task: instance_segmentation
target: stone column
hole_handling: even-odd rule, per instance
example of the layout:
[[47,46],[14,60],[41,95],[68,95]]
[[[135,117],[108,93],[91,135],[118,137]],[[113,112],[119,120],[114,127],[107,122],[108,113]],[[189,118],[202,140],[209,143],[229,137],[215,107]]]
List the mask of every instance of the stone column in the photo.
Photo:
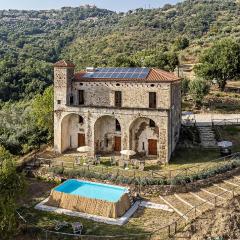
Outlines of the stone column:
[[61,130],[62,132],[61,125],[61,120],[62,122],[61,115],[61,111],[55,111],[54,114],[54,151],[58,153],[62,153],[62,141]]
[[94,130],[95,120],[90,112],[88,112],[87,117],[87,122],[88,126],[87,124],[86,138],[87,142],[86,140],[86,145],[92,148],[94,150],[91,152],[91,156],[94,156],[95,154],[95,147],[94,134]]
[[168,119],[166,118],[162,118],[161,120],[161,124],[159,126],[159,161],[163,163],[168,163],[169,159],[169,141],[168,124]]

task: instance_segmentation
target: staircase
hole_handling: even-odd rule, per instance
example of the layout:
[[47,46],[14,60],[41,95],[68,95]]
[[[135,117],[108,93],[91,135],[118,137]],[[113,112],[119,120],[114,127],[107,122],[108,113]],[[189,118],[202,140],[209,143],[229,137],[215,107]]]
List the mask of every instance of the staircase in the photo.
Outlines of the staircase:
[[204,148],[210,149],[213,148],[217,148],[217,143],[214,131],[211,126],[197,126],[199,133],[201,141],[201,146]]

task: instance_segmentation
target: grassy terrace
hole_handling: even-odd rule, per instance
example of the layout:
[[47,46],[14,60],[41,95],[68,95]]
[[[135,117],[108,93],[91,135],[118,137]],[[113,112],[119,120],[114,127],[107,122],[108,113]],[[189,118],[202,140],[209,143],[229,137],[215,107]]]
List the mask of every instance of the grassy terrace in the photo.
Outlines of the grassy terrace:
[[159,178],[163,177],[167,178],[176,176],[177,175],[190,174],[198,172],[204,169],[207,169],[219,165],[224,159],[220,157],[219,150],[206,150],[198,148],[196,149],[180,149],[176,151],[170,163],[166,165],[160,165],[159,163],[152,161],[146,161],[145,169],[142,171],[135,169],[129,164],[129,170],[126,170],[117,166],[111,166],[109,158],[101,158],[101,164],[96,166],[83,166],[84,159],[79,166],[74,166],[74,157],[70,156],[62,156],[54,160],[53,166],[60,168],[64,166],[65,169],[72,170],[82,170],[95,172],[106,173],[111,173],[121,175],[127,177],[138,177]]

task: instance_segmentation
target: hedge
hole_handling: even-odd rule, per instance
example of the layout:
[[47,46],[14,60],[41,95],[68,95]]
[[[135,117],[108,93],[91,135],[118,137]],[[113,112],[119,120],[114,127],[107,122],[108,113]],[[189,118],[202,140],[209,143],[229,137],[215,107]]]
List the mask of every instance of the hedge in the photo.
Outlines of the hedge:
[[120,175],[114,174],[107,174],[85,170],[73,170],[65,169],[62,167],[54,167],[49,169],[49,171],[67,178],[86,178],[91,179],[108,180],[115,183],[120,184],[129,184],[146,186],[153,185],[183,185],[215,176],[219,174],[225,173],[234,169],[240,166],[240,161],[234,160],[233,162],[227,163],[223,165],[200,171],[200,172],[189,175],[181,175],[174,177],[170,179],[158,178],[146,178],[135,177],[137,178],[129,177],[125,177]]

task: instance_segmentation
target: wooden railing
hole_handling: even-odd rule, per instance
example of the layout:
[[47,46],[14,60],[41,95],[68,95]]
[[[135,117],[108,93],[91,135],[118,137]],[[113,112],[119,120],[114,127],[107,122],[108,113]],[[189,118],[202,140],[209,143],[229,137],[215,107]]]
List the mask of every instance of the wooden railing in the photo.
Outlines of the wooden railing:
[[212,126],[222,126],[226,125],[224,126],[231,125],[240,125],[240,118],[233,118],[231,119],[212,119]]

